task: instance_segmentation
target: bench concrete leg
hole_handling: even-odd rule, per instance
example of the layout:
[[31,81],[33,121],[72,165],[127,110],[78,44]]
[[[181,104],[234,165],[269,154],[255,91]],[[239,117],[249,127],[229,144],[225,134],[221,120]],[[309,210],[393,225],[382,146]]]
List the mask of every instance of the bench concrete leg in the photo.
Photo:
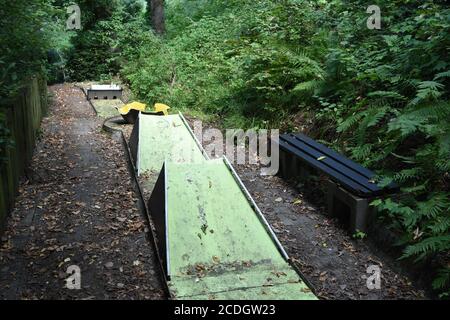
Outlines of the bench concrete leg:
[[328,214],[330,217],[334,217],[338,214],[337,213],[335,209],[335,193],[334,186],[329,183],[331,182],[327,181],[327,195],[326,193],[327,200]]
[[288,159],[289,155],[284,151],[280,149],[280,160],[279,175],[283,178],[287,178],[288,176]]
[[281,149],[279,155],[280,159],[278,175],[287,180],[293,179],[302,181],[306,181],[309,177],[310,171],[307,166],[303,164],[301,160],[294,156],[282,150]]
[[367,231],[368,224],[369,224],[373,217],[373,211],[369,205],[372,199],[368,199],[362,198],[357,197],[345,190],[340,187],[332,181],[328,180],[328,188],[327,197],[328,211],[329,215],[333,217],[338,215],[336,203],[336,199],[340,201],[349,207],[350,212],[349,223],[350,232],[354,233],[358,231],[365,232]]
[[298,173],[298,178],[302,181],[307,181],[309,179],[311,172],[308,168],[307,166],[303,165],[300,163],[298,163],[299,168]]
[[370,215],[369,208],[369,203],[367,199],[355,198],[353,206],[351,207],[350,228],[351,232],[355,233],[359,231],[363,232],[367,232],[367,229]]
[[290,164],[289,166],[290,170],[289,174],[291,179],[296,179],[301,178],[301,173],[303,169],[303,166],[300,165],[300,162],[297,157],[292,157],[290,160]]

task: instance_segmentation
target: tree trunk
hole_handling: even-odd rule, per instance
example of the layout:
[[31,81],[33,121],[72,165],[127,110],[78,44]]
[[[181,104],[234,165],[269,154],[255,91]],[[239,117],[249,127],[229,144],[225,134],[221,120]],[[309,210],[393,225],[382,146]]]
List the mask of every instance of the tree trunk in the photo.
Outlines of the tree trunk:
[[164,0],[148,0],[147,2],[148,4],[147,9],[151,24],[154,30],[157,34],[161,35],[165,33],[165,23],[164,4]]

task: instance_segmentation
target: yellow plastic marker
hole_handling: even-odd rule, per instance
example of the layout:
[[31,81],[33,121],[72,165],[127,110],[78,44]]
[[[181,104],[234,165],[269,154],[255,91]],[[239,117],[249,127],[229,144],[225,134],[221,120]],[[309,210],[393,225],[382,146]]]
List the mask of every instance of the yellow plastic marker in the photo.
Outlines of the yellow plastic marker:
[[158,103],[157,102],[154,106],[155,112],[162,112],[165,113],[163,114],[167,116],[169,115],[168,111],[170,108],[170,107],[164,104]]
[[119,113],[122,115],[127,115],[130,111],[131,110],[145,111],[146,109],[146,104],[145,104],[138,102],[132,102],[132,103],[125,105],[122,107],[118,109]]

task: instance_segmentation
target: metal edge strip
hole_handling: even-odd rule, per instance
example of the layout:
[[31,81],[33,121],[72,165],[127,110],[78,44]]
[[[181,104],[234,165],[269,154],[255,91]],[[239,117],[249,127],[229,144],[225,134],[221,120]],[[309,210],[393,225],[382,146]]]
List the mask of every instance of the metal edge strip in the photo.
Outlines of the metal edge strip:
[[171,276],[170,254],[169,239],[169,234],[168,213],[168,170],[167,165],[168,163],[166,159],[164,162],[164,194],[165,200],[164,198],[165,204],[164,206],[165,210],[165,226],[166,240],[165,238],[166,244],[166,259],[167,277],[170,282]]
[[281,243],[271,227],[259,208],[253,198],[233,167],[226,156],[223,156],[224,161],[227,166],[231,172],[234,178],[239,185],[241,189],[244,193],[247,199],[251,204],[253,208],[269,233],[272,239],[275,243],[278,249],[285,259],[285,260],[289,261],[290,259],[287,253],[281,244]]
[[137,137],[136,154],[136,164],[137,176],[139,177],[141,173],[140,170],[140,150],[141,132],[141,113],[140,111],[138,117],[137,121],[138,129]]
[[179,115],[183,122],[186,127],[195,141],[196,143],[206,160],[210,160],[210,158],[206,151],[203,147],[200,142],[195,135],[187,121],[181,112],[179,112]]

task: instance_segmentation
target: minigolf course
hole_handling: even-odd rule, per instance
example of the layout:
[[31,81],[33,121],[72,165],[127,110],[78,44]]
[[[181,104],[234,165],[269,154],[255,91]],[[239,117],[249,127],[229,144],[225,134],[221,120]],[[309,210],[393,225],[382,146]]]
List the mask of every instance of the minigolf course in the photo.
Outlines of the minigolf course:
[[198,143],[195,139],[193,133],[185,120],[181,114],[165,116],[146,115],[141,113],[131,135],[130,147],[134,158],[136,167],[139,175],[146,173],[150,174],[155,173],[159,174],[165,161],[180,163],[188,162],[190,163],[201,162],[206,160],[205,154]]
[[137,171],[143,177],[147,188],[153,190],[148,203],[149,215],[155,230],[159,254],[171,296],[175,299],[192,299],[197,300],[226,299],[269,300],[273,299],[294,300],[310,300],[317,299],[290,263],[287,255],[269,225],[226,158],[210,160],[196,139],[183,115],[159,116],[141,114],[135,125],[130,141],[130,147],[134,154]]
[[149,208],[156,221],[165,220],[165,251],[163,255],[171,292],[176,299],[314,299],[315,297],[283,256],[283,252],[262,216],[257,213],[238,182],[231,169],[222,158],[199,163],[166,163],[158,181],[164,187],[158,186],[150,199]]

